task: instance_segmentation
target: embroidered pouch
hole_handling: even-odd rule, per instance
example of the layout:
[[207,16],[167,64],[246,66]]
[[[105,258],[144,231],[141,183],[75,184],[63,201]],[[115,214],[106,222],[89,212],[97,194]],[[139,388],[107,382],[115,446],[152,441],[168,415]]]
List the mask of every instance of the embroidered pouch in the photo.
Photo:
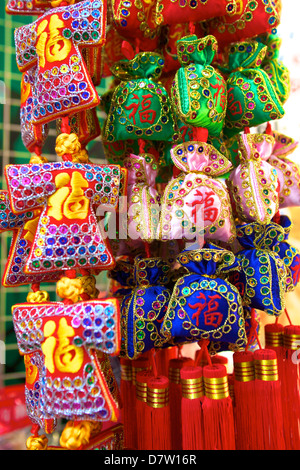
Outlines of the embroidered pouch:
[[246,127],[254,127],[267,122],[281,118],[284,114],[284,110],[281,102],[272,83],[267,74],[261,67],[262,62],[265,56],[267,48],[261,43],[254,41],[233,44],[230,48],[229,52],[227,88],[227,110],[224,131],[226,138],[238,133]]
[[297,148],[298,144],[295,140],[278,132],[274,131],[273,134],[275,138],[275,144],[271,155],[267,162],[276,169],[279,183],[279,208],[298,207],[300,206],[300,169],[298,164],[286,157],[290,154]]
[[285,236],[284,229],[277,224],[272,223],[265,225],[255,222],[237,226],[237,239],[243,249],[235,255],[240,262],[241,268],[240,272],[235,273],[234,285],[238,288],[242,296],[244,304],[253,308],[264,311],[268,314],[277,316],[284,312],[285,306],[286,276],[286,271],[284,263],[280,255],[276,253],[274,248],[280,243],[284,241]]
[[300,279],[300,254],[298,249],[290,244],[288,240],[292,226],[292,223],[289,217],[281,214],[279,224],[284,230],[285,235],[284,240],[274,246],[274,250],[280,257],[283,260],[286,271],[286,288],[287,292],[293,291],[297,285]]
[[178,262],[189,271],[176,282],[162,326],[161,333],[167,340],[172,339],[176,341],[194,342],[204,339],[219,343],[220,341],[228,343],[231,349],[245,347],[247,341],[242,301],[237,289],[226,280],[226,276],[233,270],[238,269],[238,264],[233,253],[208,243],[202,250],[186,250],[178,256]]
[[214,37],[210,36],[200,39],[195,35],[191,35],[177,41],[178,59],[181,65],[176,73],[171,92],[171,98],[180,119],[187,125],[194,127],[201,127],[207,129],[210,135],[215,136],[219,136],[222,130],[225,118],[227,102],[227,91],[226,82],[222,75],[211,65],[217,49],[217,43]]
[[148,154],[135,155],[131,154],[130,157],[125,159],[123,164],[128,173],[127,200],[127,219],[128,235],[130,239],[135,240],[140,239],[149,243],[156,239],[158,225],[160,214],[160,196],[155,186],[155,183],[158,170],[158,166],[152,155]]
[[[177,45],[177,41],[184,37],[188,36],[191,32],[190,22],[182,23],[175,23],[166,25],[161,28],[160,41],[161,44],[160,49],[165,61],[163,72],[163,77],[171,73],[171,72],[175,73],[178,69],[180,67],[180,63],[178,59]],[[202,31],[199,23],[194,25],[195,33],[196,37],[201,37]]]
[[30,210],[41,209],[29,256],[24,269],[27,274],[48,273],[53,271],[79,268],[94,269],[111,269],[115,263],[114,259],[106,240],[100,229],[96,215],[103,216],[99,211],[114,211],[118,207],[121,175],[121,168],[116,165],[97,165],[66,162],[56,162],[52,163],[21,165],[6,165],[5,172],[12,211],[17,214]]
[[290,95],[290,89],[291,87],[289,70],[279,58],[280,50],[281,45],[282,41],[276,34],[266,34],[259,38],[267,47],[266,55],[262,63],[261,67],[268,75],[282,104],[284,104],[287,100]]
[[[268,224],[278,210],[278,179],[276,171],[268,162],[264,161],[253,142],[254,138],[252,134],[241,134],[239,137],[239,152],[240,164],[231,173],[227,181],[231,196],[234,203],[234,209],[241,220],[250,221],[256,221],[262,224]],[[264,147],[261,143],[261,149],[268,148],[268,143]],[[270,136],[266,136],[266,140],[270,141]]]
[[21,89],[20,121],[22,142],[29,152],[35,152],[37,148],[41,150],[48,136],[48,124],[38,125],[33,125],[33,100],[32,87],[34,86],[36,78],[36,67],[33,67],[22,74]]
[[147,43],[148,50],[155,50],[158,44],[160,29],[155,21],[155,1],[137,0],[132,1],[122,0],[112,0],[113,25],[117,32],[123,37],[127,39],[138,40],[142,43]]
[[62,272],[58,269],[54,272],[48,273],[41,273],[29,274],[25,272],[25,268],[33,242],[37,225],[39,219],[40,211],[29,210],[19,214],[13,214],[9,198],[8,191],[0,191],[0,233],[7,231],[13,232],[11,243],[2,279],[2,285],[6,287],[11,287],[36,283],[51,282],[56,282],[60,277]]
[[133,360],[141,354],[153,348],[160,348],[163,344],[163,339],[159,332],[171,295],[171,291],[165,286],[168,284],[170,275],[170,265],[166,262],[159,258],[143,258],[139,256],[135,260],[135,286],[131,293],[124,296],[121,305],[121,328],[122,334],[121,355]]
[[184,0],[172,0],[171,2],[167,0],[157,0],[156,5],[156,20],[157,24],[161,25],[165,24],[170,25],[178,24],[178,20],[183,23],[188,22],[198,23],[209,19],[225,15],[232,16],[236,10],[236,0],[192,0],[188,1]]
[[131,60],[125,59],[116,63],[112,69],[114,76],[120,80],[119,84],[114,90],[108,115],[104,128],[103,135],[103,140],[109,143],[121,140],[136,139],[141,139],[159,141],[164,140],[171,141],[175,141],[178,137],[175,131],[175,127],[174,114],[168,94],[164,87],[157,82],[162,71],[164,60],[160,54],[149,52],[143,52],[138,54]]
[[206,22],[205,25],[206,34],[210,34],[215,36],[219,45],[222,49],[230,43],[246,40],[268,32],[277,27],[279,23],[279,16],[277,7],[272,0],[236,0],[236,5],[237,7],[234,15],[228,14],[212,19]]
[[173,162],[180,172],[177,177],[173,177],[164,190],[158,236],[160,240],[176,239],[193,240],[197,237],[219,240],[230,243],[235,239],[235,225],[233,220],[230,200],[226,185],[218,177],[222,175],[231,169],[231,164],[225,157],[212,146],[206,143],[191,141],[174,147],[171,152]]
[[27,303],[14,305],[12,309],[13,319],[19,350],[23,354],[27,355],[37,351],[45,363],[40,365],[40,390],[36,392],[41,396],[39,403],[41,415],[47,417],[71,419],[84,419],[96,421],[105,421],[116,420],[118,405],[110,390],[112,374],[107,375],[107,354],[118,354],[120,343],[119,321],[120,317],[118,302],[114,299],[95,300],[66,305],[62,302],[45,302],[38,304]]
[[99,0],[85,1],[69,6],[56,8],[47,12],[32,23],[21,27],[15,30],[15,37],[17,64],[19,70],[23,72],[36,66],[35,83],[32,87],[33,101],[32,120],[33,124],[42,124],[70,114],[97,106],[100,101],[99,97],[85,61],[82,55],[82,49],[100,47],[104,44],[106,29],[106,3]]

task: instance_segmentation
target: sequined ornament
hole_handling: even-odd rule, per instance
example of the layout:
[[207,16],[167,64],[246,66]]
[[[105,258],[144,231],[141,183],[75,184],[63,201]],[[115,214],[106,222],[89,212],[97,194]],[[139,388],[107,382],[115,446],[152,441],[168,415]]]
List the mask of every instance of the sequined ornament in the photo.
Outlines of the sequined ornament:
[[[39,15],[43,14],[44,12],[53,8],[55,3],[62,3],[62,0],[58,1],[52,0],[20,0],[8,0],[7,4],[5,9],[7,14],[14,15],[28,15],[32,16]],[[68,4],[72,4],[80,0],[63,0]]]
[[133,155],[132,153],[129,158],[125,159],[123,164],[128,173],[127,200],[127,211],[128,215],[127,219],[128,235],[131,240],[136,240],[140,239],[149,243],[156,239],[157,229],[159,221],[160,211],[160,196],[155,186],[155,182],[157,174],[158,166],[153,156],[149,154]]
[[20,117],[21,134],[22,142],[29,152],[40,152],[48,135],[49,130],[47,124],[33,126],[33,98],[32,89],[35,85],[37,72],[36,67],[32,67],[32,68],[23,73],[21,84],[21,94]]
[[155,2],[144,0],[136,0],[132,1],[122,0],[112,0],[112,4],[113,26],[122,37],[129,40],[137,40],[143,44],[147,44],[147,49],[152,51],[156,49],[158,44],[160,29],[156,23],[154,14],[155,12]]
[[164,24],[169,25],[178,24],[178,19],[182,23],[188,22],[190,21],[196,23],[220,16],[227,15],[230,17],[235,14],[237,6],[236,4],[236,0],[193,0],[189,1],[185,0],[174,0],[170,2],[166,0],[158,0],[156,3],[156,20],[157,24],[162,25]]
[[19,70],[24,72],[36,66],[35,83],[32,87],[33,100],[32,119],[33,124],[42,124],[75,112],[97,106],[100,100],[81,52],[83,48],[93,47],[102,45],[105,38],[106,16],[106,3],[103,4],[101,0],[87,1],[65,7],[59,7],[44,14],[33,23],[16,29],[15,36],[17,63]]
[[121,326],[122,336],[121,355],[129,358],[134,359],[153,348],[161,348],[163,343],[163,338],[160,334],[160,328],[170,299],[171,293],[166,286],[169,280],[170,270],[170,265],[159,258],[145,258],[138,256],[135,260],[135,286],[130,293],[123,297],[121,305]]
[[[173,24],[168,24],[164,25],[161,29],[160,42],[161,40],[161,52],[164,58],[165,63],[162,76],[165,77],[176,72],[181,65],[180,61],[178,60],[177,41],[184,37],[188,36],[191,32],[191,26],[190,22],[177,22]],[[194,25],[195,33],[198,38],[202,37],[202,31],[199,23]]]
[[284,214],[279,217],[278,223],[284,230],[284,240],[274,246],[274,250],[281,258],[283,260],[286,272],[286,291],[288,292],[293,291],[299,282],[300,278],[300,253],[297,247],[292,245],[289,241],[289,237],[292,227],[292,222],[290,218]]
[[285,237],[284,229],[277,224],[271,223],[266,225],[253,222],[243,225],[237,226],[237,239],[242,247],[242,249],[236,253],[236,258],[240,261],[241,271],[235,273],[234,283],[240,291],[244,304],[251,307],[265,312],[271,315],[279,316],[285,310],[286,272],[285,265],[283,260],[276,251],[276,245],[284,241]]
[[292,159],[287,157],[296,150],[298,146],[298,141],[281,133],[276,131],[272,131],[272,134],[275,139],[275,143],[272,150],[271,154],[268,159],[268,163],[272,165],[277,171],[279,187],[278,189],[279,197],[279,209],[282,209],[290,207],[300,207],[300,172],[299,165]]
[[105,241],[98,224],[95,212],[104,211],[112,211],[116,209],[118,204],[120,183],[120,167],[112,165],[97,165],[66,162],[25,165],[8,165],[5,170],[12,210],[16,214],[29,210],[41,209],[41,211],[30,253],[24,269],[26,273],[35,274],[48,273],[52,271],[80,268],[92,268],[109,269],[113,267],[115,262],[111,252]]
[[113,75],[120,80],[112,95],[110,108],[103,132],[103,138],[104,142],[112,143],[119,140],[140,139],[159,141],[163,140],[174,141],[179,137],[176,132],[174,114],[170,101],[168,93],[163,86],[157,83],[162,72],[164,61],[160,54],[149,52],[142,52],[137,54],[132,60],[125,59],[118,62],[113,66],[112,71]]
[[230,349],[243,348],[247,344],[242,299],[236,288],[225,278],[230,271],[238,269],[239,264],[233,253],[210,244],[206,244],[202,250],[187,250],[178,255],[178,262],[188,270],[188,274],[184,275],[176,282],[161,329],[161,334],[168,340],[172,339],[178,342],[194,342],[204,339],[214,342],[227,341]]
[[228,73],[227,86],[227,97],[228,103],[224,131],[225,137],[230,137],[247,127],[254,127],[264,123],[279,119],[283,117],[285,113],[282,104],[272,83],[266,72],[262,69],[261,65],[265,57],[267,49],[264,45],[256,41],[249,41],[233,44],[230,48],[229,53],[228,66],[225,71]]
[[279,59],[280,53],[280,49],[282,41],[280,37],[276,34],[267,34],[258,38],[261,42],[267,46],[267,50],[266,55],[263,61],[261,66],[263,70],[267,73],[273,85],[282,104],[286,102],[290,95],[291,84],[290,79],[290,73],[288,67]]
[[181,66],[176,73],[171,92],[171,98],[179,118],[188,126],[204,128],[208,130],[209,135],[218,136],[222,130],[224,123],[226,113],[227,101],[227,93],[226,82],[222,75],[211,65],[217,49],[217,42],[213,36],[207,36],[202,39],[198,39],[196,35],[191,35],[177,41],[177,47],[178,59]]
[[9,252],[6,263],[2,280],[2,285],[6,287],[10,287],[35,283],[48,282],[54,282],[58,280],[62,272],[58,269],[50,273],[41,273],[29,274],[25,272],[25,266],[28,259],[40,214],[40,211],[27,210],[27,212],[23,212],[18,214],[14,214],[11,207],[8,192],[4,190],[0,192],[0,233],[7,231],[12,231],[12,238]]
[[32,375],[32,385],[26,392],[26,396],[30,410],[37,413],[39,421],[43,418],[89,419],[95,421],[108,421],[116,419],[118,406],[109,388],[108,377],[103,370],[103,363],[107,354],[113,355],[119,353],[120,340],[119,323],[119,309],[118,302],[112,298],[103,300],[93,300],[67,305],[63,302],[44,302],[36,304],[28,303],[13,305],[12,310],[14,326],[20,353],[27,355],[32,366],[37,367],[39,379],[36,383]]
[[51,434],[57,426],[57,418],[43,410],[43,377],[44,361],[43,354],[39,351],[35,351],[24,355],[25,373],[26,371],[25,382],[25,394],[26,412],[31,422],[37,425],[48,433]]
[[219,44],[222,49],[231,43],[245,40],[253,38],[261,34],[264,34],[277,27],[279,23],[279,12],[277,7],[272,0],[236,0],[236,9],[234,15],[228,14],[207,21],[204,26],[206,34],[211,34],[215,36]]
[[200,244],[209,239],[216,239],[231,243],[235,237],[235,228],[229,195],[225,184],[218,177],[223,175],[231,169],[231,163],[211,145],[201,142],[191,141],[172,147],[171,156],[179,174],[177,177],[173,177],[165,188],[162,203],[162,209],[159,226],[158,238],[163,241],[171,239],[182,239],[192,241],[197,238]]
[[[263,154],[264,150],[272,145],[272,136],[267,136],[263,137],[252,134],[246,134],[242,133],[238,138],[239,159],[240,163],[231,173],[227,181],[227,183],[234,205],[234,210],[242,221],[255,221],[264,224],[269,224],[279,207],[278,188],[278,178],[276,169],[268,162],[264,161]],[[260,145],[261,151],[260,153],[254,143],[257,138],[259,141],[264,140],[264,145]]]

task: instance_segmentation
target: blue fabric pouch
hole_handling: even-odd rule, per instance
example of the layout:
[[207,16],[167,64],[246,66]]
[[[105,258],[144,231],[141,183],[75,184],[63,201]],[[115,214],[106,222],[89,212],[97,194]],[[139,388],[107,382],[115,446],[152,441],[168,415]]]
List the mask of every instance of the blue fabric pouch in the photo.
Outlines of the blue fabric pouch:
[[230,349],[237,349],[244,348],[247,342],[242,300],[237,288],[230,284],[227,279],[229,273],[233,270],[239,269],[239,265],[233,253],[209,243],[201,250],[187,250],[182,252],[177,259],[182,266],[187,269],[188,273],[180,278],[175,284],[161,330],[161,334],[165,337],[166,341],[183,342],[196,342],[206,338],[211,342],[219,342],[226,343]]
[[171,291],[167,286],[170,281],[170,264],[159,258],[144,258],[139,256],[135,258],[134,269],[134,278],[135,286],[130,293],[123,297],[121,305],[121,331],[122,335],[121,348],[121,355],[130,359],[135,359],[142,353],[144,353],[154,348],[162,348],[164,341],[160,334],[160,329],[171,295]]
[[237,240],[243,249],[235,255],[240,262],[241,268],[240,272],[231,277],[231,281],[239,290],[241,294],[245,305],[265,312],[271,315],[280,315],[285,310],[285,300],[284,295],[286,291],[286,271],[284,263],[281,257],[276,251],[285,238],[284,230],[280,225],[273,223],[264,225],[254,222],[248,224],[237,226]]

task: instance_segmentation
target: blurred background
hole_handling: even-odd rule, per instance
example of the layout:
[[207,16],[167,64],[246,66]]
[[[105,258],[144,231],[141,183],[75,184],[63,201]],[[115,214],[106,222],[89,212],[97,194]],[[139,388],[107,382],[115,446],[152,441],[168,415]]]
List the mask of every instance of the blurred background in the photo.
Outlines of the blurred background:
[[[25,301],[29,288],[26,286],[9,289],[0,286],[0,339],[5,345],[5,360],[0,366],[0,449],[23,449],[29,430],[25,407],[19,406],[17,424],[9,407],[14,399],[18,404],[18,385],[24,383],[25,375],[23,358],[19,355],[11,317],[11,308],[13,304]],[[5,1],[2,1],[0,7],[0,80],[6,85],[0,89],[0,189],[6,189],[3,173],[4,166],[11,163],[28,163],[29,154],[21,142],[19,116],[21,75],[16,66],[13,37],[14,29],[35,19],[30,17],[9,16],[5,14]],[[281,26],[277,29],[282,40],[280,58],[289,69],[291,77],[291,94],[285,105],[285,117],[273,125],[275,129],[295,139],[300,141],[300,30],[299,26],[300,8],[300,2],[293,0],[283,0]],[[293,323],[300,323],[300,284],[293,292],[288,294],[286,299],[288,312]],[[300,250],[300,207],[285,212],[293,220],[293,226],[289,242]],[[0,274],[2,278],[11,240],[10,233],[2,233],[0,241]],[[52,162],[55,158],[54,152],[56,133],[56,129],[52,126],[43,153]],[[94,162],[103,160],[104,156],[100,137],[87,147]],[[98,288],[103,291],[107,288],[106,273],[98,277]],[[300,165],[300,146],[289,158]],[[16,386],[13,398],[8,396],[3,388],[9,386]],[[100,96],[107,88],[109,80],[103,80],[98,90]],[[55,300],[55,286],[47,285],[47,290],[50,294],[51,300]],[[273,321],[262,313],[262,323]],[[103,120],[103,116],[99,109],[99,120]],[[287,319],[283,318],[281,323],[287,323]],[[57,436],[53,435],[54,442]],[[23,401],[19,398],[19,404]]]

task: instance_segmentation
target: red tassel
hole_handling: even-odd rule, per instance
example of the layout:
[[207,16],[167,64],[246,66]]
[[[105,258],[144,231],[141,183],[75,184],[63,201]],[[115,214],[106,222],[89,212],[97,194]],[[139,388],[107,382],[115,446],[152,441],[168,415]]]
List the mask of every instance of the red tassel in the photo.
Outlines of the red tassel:
[[255,412],[255,380],[254,357],[253,352],[242,351],[233,353],[234,371],[234,389],[235,411],[236,443],[237,450],[255,450],[257,445],[257,436]]
[[[123,401],[124,418],[124,444],[126,448],[131,449],[137,449],[136,414],[136,377],[137,373],[146,370],[150,370],[150,362],[148,356],[140,356],[139,358],[130,361],[131,363],[131,388],[128,387],[128,394],[127,399],[126,396],[126,392],[124,398],[123,398],[121,394],[122,400],[126,399],[127,402]],[[127,360],[124,358],[124,363],[128,364]]]
[[254,352],[255,376],[255,404],[257,436],[257,450],[285,450],[285,444],[283,430],[284,427],[283,418],[281,396],[281,386],[278,375],[278,369],[276,352],[270,349],[259,349]]
[[193,360],[189,358],[185,357],[178,357],[169,361],[169,386],[170,400],[171,426],[171,430],[172,450],[181,450],[182,448],[181,418],[181,388],[180,371],[184,366],[193,365]]
[[194,127],[192,128],[193,134],[193,140],[197,141],[198,142],[202,142],[206,143],[208,138],[208,131],[206,128],[198,127]]
[[183,450],[204,450],[204,436],[203,421],[202,402],[204,398],[204,388],[202,367],[197,367],[190,366],[184,367],[180,371],[182,391],[181,409],[182,423],[182,446]]
[[265,130],[265,134],[272,135],[273,135],[272,126],[270,122],[268,122]]
[[147,405],[145,408],[145,427],[146,435],[145,450],[171,450],[170,414],[169,397],[169,381],[167,377],[161,376],[157,376],[149,380],[147,388]]
[[230,398],[226,367],[220,363],[204,366],[203,370],[205,393],[205,398],[203,402],[203,417],[205,441],[205,450],[235,450],[235,435],[233,409],[231,397]]
[[150,378],[153,378],[153,373],[149,370],[144,370],[136,374],[136,419],[137,449],[140,450],[145,450],[147,445],[146,440],[147,433],[145,427],[145,409],[147,405],[147,388]]
[[300,450],[300,360],[298,352],[300,347],[300,326],[289,325],[284,327],[283,342],[283,346],[285,355],[284,366],[284,374],[282,382],[283,410],[286,430],[285,434],[287,450]]
[[279,379],[282,381],[283,379],[283,363],[284,359],[283,338],[283,334],[284,328],[282,324],[277,323],[269,324],[265,325],[264,329],[265,333],[265,348],[274,350],[276,353]]
[[168,376],[169,360],[174,359],[178,356],[178,350],[177,346],[173,346],[166,348],[162,349],[158,349],[156,352],[156,356],[155,356],[157,368],[158,375]]
[[132,368],[132,361],[128,359],[124,358],[120,358],[121,375],[120,386],[120,392],[122,403],[121,416],[123,425],[124,441],[124,447],[128,449],[133,449],[135,444],[135,430],[132,424],[132,416],[134,416],[134,408],[135,400],[133,400]]

